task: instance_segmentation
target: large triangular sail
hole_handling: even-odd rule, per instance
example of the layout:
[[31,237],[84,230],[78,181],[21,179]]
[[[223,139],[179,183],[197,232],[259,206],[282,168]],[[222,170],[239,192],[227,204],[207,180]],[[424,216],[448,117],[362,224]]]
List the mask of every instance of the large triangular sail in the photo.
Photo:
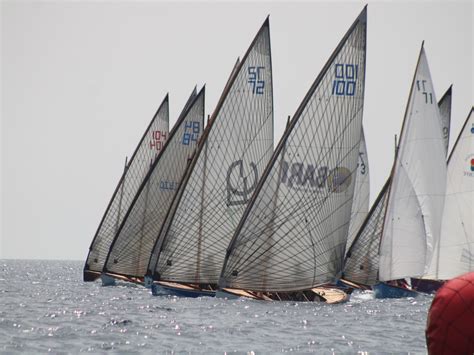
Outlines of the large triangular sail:
[[183,183],[183,190],[173,214],[166,229],[162,231],[162,243],[159,249],[155,270],[155,279],[183,282],[217,284],[225,253],[226,248],[260,176],[270,157],[273,149],[273,98],[269,23],[268,18],[262,26],[245,55],[240,62],[227,86],[203,136],[203,143],[199,148],[191,165],[189,175]]
[[422,46],[411,90],[400,138],[398,151],[392,171],[392,175],[380,247],[379,280],[386,281],[409,277],[420,277],[427,271],[435,245],[440,235],[446,180],[445,144],[440,127],[441,118],[436,100],[425,51]]
[[167,139],[169,130],[169,102],[167,94],[164,100],[163,100],[143,135],[136,149],[126,167],[109,203],[91,244],[84,268],[84,281],[92,281],[99,277],[102,270],[113,239],[142,181],[149,169],[150,164],[160,153]]
[[473,231],[474,177],[474,110],[472,107],[448,159],[446,196],[442,221],[441,236],[431,263],[430,272],[424,277],[435,279],[447,280],[468,272],[474,271],[474,235]]
[[145,274],[152,248],[182,177],[188,164],[188,160],[191,156],[203,131],[205,100],[205,87],[201,90],[186,107],[170,133],[169,138],[160,155],[150,168],[114,239],[103,271],[109,274],[142,278]]
[[362,128],[359,150],[358,167],[357,173],[355,176],[355,180],[354,197],[350,222],[349,228],[349,232],[346,247],[346,252],[351,245],[357,234],[369,211],[370,189],[370,183],[369,166],[364,132]]
[[261,179],[229,246],[219,284],[222,289],[226,287],[258,291],[293,291],[311,288],[317,284],[333,281],[341,271],[350,220],[361,133],[364,95],[366,49],[366,7],[348,31],[316,79],[283,135]]

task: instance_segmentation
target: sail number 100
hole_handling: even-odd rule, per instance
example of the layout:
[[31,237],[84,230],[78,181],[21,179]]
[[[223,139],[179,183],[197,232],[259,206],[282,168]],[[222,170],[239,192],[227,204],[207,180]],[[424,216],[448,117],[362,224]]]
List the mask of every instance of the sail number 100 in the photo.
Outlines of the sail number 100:
[[354,96],[356,92],[356,84],[358,77],[358,65],[352,64],[335,64],[335,78],[333,82],[332,91],[332,95],[341,96]]

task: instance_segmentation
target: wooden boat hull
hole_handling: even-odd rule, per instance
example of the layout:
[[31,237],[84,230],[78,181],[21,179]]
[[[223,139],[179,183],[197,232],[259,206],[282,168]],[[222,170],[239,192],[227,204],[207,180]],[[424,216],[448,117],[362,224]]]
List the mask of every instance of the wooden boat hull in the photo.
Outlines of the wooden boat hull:
[[350,298],[351,289],[344,290],[340,288],[334,287],[320,286],[322,287],[316,287],[309,290],[294,292],[259,292],[227,288],[217,291],[216,297],[230,299],[247,298],[255,300],[270,301],[283,301],[306,302],[321,302],[329,304],[335,304],[347,302]]
[[375,298],[381,299],[386,298],[397,298],[416,297],[418,294],[418,292],[400,287],[391,285],[382,282],[373,286]]
[[412,278],[411,281],[412,286],[416,291],[424,293],[431,294],[436,293],[439,288],[444,284],[444,281],[436,280],[422,279]]
[[336,283],[336,286],[344,288],[349,288],[361,290],[372,290],[372,286],[357,283],[344,279],[338,279]]
[[215,297],[216,292],[211,290],[204,290],[194,286],[184,284],[169,282],[160,281],[152,284],[152,294],[156,296],[163,295],[171,295],[181,297],[191,298],[204,297]]

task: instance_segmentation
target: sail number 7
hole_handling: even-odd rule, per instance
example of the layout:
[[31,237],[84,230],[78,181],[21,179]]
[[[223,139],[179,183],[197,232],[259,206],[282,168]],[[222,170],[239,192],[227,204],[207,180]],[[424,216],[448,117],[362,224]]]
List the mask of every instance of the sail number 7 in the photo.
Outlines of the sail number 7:
[[332,95],[341,96],[353,96],[356,92],[356,84],[358,77],[358,65],[350,64],[335,64],[335,79],[333,82],[332,91]]
[[425,103],[433,104],[433,95],[431,92],[427,92],[426,88],[425,87],[426,80],[417,80],[416,83],[418,92],[419,91],[421,91],[425,98]]

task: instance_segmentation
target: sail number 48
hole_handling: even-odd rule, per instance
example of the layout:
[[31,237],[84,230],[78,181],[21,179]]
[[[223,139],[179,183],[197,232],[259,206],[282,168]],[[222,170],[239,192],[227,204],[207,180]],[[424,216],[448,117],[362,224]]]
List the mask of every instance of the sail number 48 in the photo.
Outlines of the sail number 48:
[[192,121],[187,121],[189,122],[185,122],[185,127],[182,142],[183,145],[188,145],[192,142],[197,142],[198,138],[199,138],[200,128],[200,122]]

